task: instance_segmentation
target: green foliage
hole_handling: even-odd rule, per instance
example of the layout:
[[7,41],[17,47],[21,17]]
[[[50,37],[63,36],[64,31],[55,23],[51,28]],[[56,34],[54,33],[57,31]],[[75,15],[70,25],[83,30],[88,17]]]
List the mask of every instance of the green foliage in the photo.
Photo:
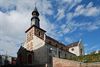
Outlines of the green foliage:
[[65,59],[73,60],[86,63],[89,62],[100,62],[100,54],[91,54],[89,55],[79,56],[68,58]]

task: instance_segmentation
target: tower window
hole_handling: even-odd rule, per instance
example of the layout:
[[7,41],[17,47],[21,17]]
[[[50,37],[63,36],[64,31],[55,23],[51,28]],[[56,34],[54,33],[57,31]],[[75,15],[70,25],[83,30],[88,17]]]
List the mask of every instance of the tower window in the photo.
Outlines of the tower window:
[[39,33],[39,37],[41,35],[40,31]]
[[74,51],[74,48],[70,49],[73,51]]

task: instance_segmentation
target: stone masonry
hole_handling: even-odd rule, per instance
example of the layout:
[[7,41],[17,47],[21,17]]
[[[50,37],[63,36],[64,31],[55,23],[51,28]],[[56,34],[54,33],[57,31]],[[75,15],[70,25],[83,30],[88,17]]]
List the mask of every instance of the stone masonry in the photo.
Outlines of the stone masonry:
[[76,61],[64,59],[57,58],[53,57],[53,67],[100,67],[100,62],[94,63],[81,63]]

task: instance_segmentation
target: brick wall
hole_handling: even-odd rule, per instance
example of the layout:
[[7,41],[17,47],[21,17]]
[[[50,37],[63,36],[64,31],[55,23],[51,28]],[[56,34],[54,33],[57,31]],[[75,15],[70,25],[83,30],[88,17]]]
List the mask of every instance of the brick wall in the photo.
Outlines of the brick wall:
[[78,63],[80,62],[70,60],[62,59],[57,58],[53,57],[53,67],[100,67],[100,62],[96,63]]
[[69,66],[74,67],[79,67],[79,63],[78,62],[69,60],[61,59],[53,57],[53,67],[71,67]]

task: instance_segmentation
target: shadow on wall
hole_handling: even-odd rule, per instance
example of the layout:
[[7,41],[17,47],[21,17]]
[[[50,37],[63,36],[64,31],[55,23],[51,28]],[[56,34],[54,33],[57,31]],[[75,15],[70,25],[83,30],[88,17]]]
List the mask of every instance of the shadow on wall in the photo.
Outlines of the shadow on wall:
[[[47,46],[46,45],[44,45],[33,51],[28,51],[28,50],[26,50],[24,47],[21,46],[17,54],[17,63],[18,65],[44,65],[44,66],[49,63],[49,64],[52,63],[52,61],[50,61],[50,59],[47,59],[51,57],[48,57],[48,51],[47,51]],[[32,58],[31,57],[32,57]],[[52,60],[52,59],[51,60]],[[31,61],[31,62],[30,62]]]

